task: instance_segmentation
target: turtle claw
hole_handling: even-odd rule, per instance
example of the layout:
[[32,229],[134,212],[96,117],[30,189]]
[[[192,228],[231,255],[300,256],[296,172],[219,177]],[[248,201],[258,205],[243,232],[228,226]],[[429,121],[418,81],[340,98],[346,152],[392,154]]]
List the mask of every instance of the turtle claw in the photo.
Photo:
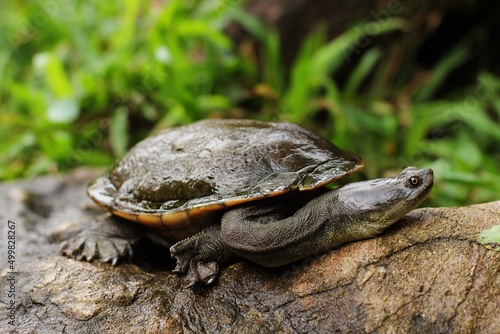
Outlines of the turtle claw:
[[90,261],[110,262],[114,267],[122,259],[131,260],[133,253],[131,245],[127,240],[117,237],[113,237],[85,231],[79,235],[62,243],[60,249],[60,254],[76,260],[92,262]]
[[219,263],[227,261],[232,255],[220,238],[220,231],[217,227],[212,227],[197,234],[191,237],[178,242],[170,248],[171,256],[176,259],[177,265],[173,271],[180,274],[188,282],[187,286],[191,287],[195,285],[212,285],[216,280],[219,273]]
[[59,253],[64,256],[77,260],[84,261],[90,261],[109,262],[114,266],[118,264],[121,260],[131,261],[133,254],[132,245],[140,239],[145,234],[145,228],[136,223],[127,221],[118,217],[107,214],[103,216],[98,217],[90,222],[89,228],[82,231],[74,237],[64,241],[61,245]]
[[216,280],[218,276],[219,272],[219,267],[217,262],[211,262],[207,263],[199,262],[193,262],[183,277],[183,278],[187,283],[185,286],[187,289],[196,285],[209,285],[213,284]]
[[218,263],[214,261],[206,262],[202,261],[199,256],[190,251],[178,253],[176,249],[173,246],[171,249],[172,257],[176,259],[177,264],[173,272],[180,274],[187,283],[186,287],[191,287],[195,285],[210,285],[214,283],[219,273],[219,267]]
[[187,272],[190,266],[192,255],[190,256],[180,253],[176,248],[175,250],[173,246],[170,248],[171,256],[171,257],[175,259],[176,261],[176,266],[173,272],[176,273],[182,274]]

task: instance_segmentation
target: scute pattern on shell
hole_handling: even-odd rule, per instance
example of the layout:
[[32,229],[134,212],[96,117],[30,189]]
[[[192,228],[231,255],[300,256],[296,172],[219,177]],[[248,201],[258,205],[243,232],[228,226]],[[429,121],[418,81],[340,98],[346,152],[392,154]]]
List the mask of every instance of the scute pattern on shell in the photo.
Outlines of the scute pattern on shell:
[[160,216],[201,208],[205,211],[220,209],[221,205],[231,205],[297,190],[313,189],[351,174],[362,167],[361,159],[356,155],[341,150],[325,139],[297,125],[289,123],[269,123],[247,120],[204,120],[186,126],[165,130],[142,141],[133,148],[106,173],[88,187],[89,196],[101,206],[114,213],[141,214]]

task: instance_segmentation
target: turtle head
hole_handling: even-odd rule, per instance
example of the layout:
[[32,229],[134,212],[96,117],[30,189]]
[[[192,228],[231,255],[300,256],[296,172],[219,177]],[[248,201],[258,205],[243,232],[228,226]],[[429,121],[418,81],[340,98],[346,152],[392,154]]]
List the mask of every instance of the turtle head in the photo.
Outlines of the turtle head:
[[338,201],[341,205],[345,215],[349,218],[347,220],[346,232],[357,239],[362,239],[372,237],[381,233],[388,227],[397,221],[423,201],[432,189],[433,183],[433,173],[432,169],[418,169],[415,167],[408,167],[399,174],[392,177],[378,179],[350,184],[338,189]]

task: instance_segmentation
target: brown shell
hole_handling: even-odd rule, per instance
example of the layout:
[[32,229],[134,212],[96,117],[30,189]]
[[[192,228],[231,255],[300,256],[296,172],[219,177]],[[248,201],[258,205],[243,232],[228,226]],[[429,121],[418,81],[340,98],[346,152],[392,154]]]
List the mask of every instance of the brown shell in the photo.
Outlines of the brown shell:
[[297,125],[289,123],[268,123],[249,120],[204,120],[186,126],[165,130],[140,142],[134,147],[105,174],[89,185],[88,194],[100,206],[118,216],[141,223],[162,231],[169,239],[181,239],[198,232],[200,224],[208,213],[243,203],[281,194],[295,190],[307,190],[316,188],[344,177],[362,168],[361,157],[341,150],[325,139]]

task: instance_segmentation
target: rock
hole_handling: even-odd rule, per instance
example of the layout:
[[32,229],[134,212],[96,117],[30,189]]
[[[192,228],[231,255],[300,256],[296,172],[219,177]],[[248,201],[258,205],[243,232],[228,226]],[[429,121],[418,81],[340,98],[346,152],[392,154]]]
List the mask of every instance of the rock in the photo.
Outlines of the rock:
[[[70,226],[100,213],[85,196],[85,185],[99,172],[82,169],[64,177],[42,177],[31,180],[0,185],[2,239],[7,240],[8,221],[15,222],[16,250],[14,267],[2,270],[2,282],[7,282],[0,297],[3,304],[0,325],[1,332],[24,333],[104,333],[179,333],[332,333],[336,332],[419,333],[456,332],[492,333],[500,329],[500,252],[489,251],[476,241],[479,232],[500,223],[500,202],[496,202],[459,208],[426,208],[415,210],[384,233],[381,237],[348,244],[330,252],[312,257],[282,268],[269,269],[244,261],[225,267],[217,284],[211,288],[185,289],[180,279],[169,271],[175,266],[165,251],[140,245],[134,262],[112,266],[108,264],[79,262],[58,256],[58,244],[51,242],[51,232],[62,223]],[[2,245],[3,263],[7,263],[7,248]],[[149,251],[157,252],[158,258],[143,255]],[[8,290],[14,288],[15,298],[9,297]],[[15,304],[10,314],[11,299]]]

